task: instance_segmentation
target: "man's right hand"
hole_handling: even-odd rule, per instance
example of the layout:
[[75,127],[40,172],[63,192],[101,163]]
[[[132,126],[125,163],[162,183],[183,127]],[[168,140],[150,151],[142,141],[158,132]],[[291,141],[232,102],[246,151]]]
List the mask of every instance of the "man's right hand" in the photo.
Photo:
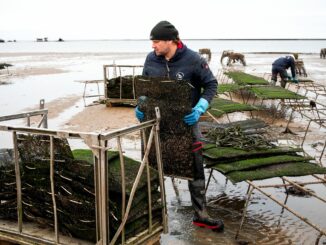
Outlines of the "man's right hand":
[[144,117],[144,113],[143,112],[139,110],[138,105],[135,109],[135,114],[137,118],[140,122],[143,121]]

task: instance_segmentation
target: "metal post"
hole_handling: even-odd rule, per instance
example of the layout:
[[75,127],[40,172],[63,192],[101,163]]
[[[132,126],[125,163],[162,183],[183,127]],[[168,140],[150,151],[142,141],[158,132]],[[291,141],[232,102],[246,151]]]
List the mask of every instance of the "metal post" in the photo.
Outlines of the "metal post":
[[99,82],[97,80],[96,85],[97,83],[98,96],[99,102],[100,100],[100,93]]
[[319,161],[321,163],[322,158],[324,154],[326,147],[326,139],[324,145],[324,146],[320,156]]
[[132,82],[133,95],[133,99],[136,99],[135,86],[135,67],[133,67],[133,71]]
[[247,210],[251,195],[254,189],[255,188],[251,188],[253,187],[249,184],[249,191],[248,195],[243,211],[243,213],[239,228],[235,236],[236,241],[237,240],[242,227],[244,222]]
[[104,89],[104,98],[107,99],[108,99],[107,94],[108,96],[107,91],[107,82],[106,71],[106,67],[104,64],[103,68],[103,72],[104,78],[103,76],[104,81],[103,79]]
[[160,130],[159,126],[160,118],[161,118],[159,108],[155,106],[155,110],[157,119],[157,123],[155,127],[155,141],[156,153],[158,168],[159,177],[160,181],[160,185],[161,197],[163,208],[162,213],[163,211],[163,231],[165,234],[168,233],[167,211],[166,204],[166,199],[164,181],[164,176],[162,159],[162,155],[161,151],[159,134]]
[[58,226],[57,208],[56,203],[55,197],[54,178],[54,142],[53,136],[50,136],[50,175],[51,193],[53,206],[54,220],[55,239],[55,243],[59,243]]
[[206,186],[205,190],[205,194],[206,194],[210,181],[212,176],[213,170],[212,168],[210,171],[210,172]]
[[39,107],[40,109],[44,109],[45,105],[45,101],[46,100],[42,99],[40,101],[40,106]]
[[22,218],[23,214],[22,203],[22,195],[21,178],[19,162],[18,150],[17,135],[16,131],[13,131],[13,138],[14,152],[15,170],[16,181],[17,195],[17,206],[18,224],[18,230],[21,234],[22,230]]
[[94,161],[94,183],[95,201],[95,210],[96,228],[96,240],[97,242],[101,239],[102,235],[101,230],[100,232],[101,224],[100,217],[101,211],[100,213],[101,208],[100,195],[100,177],[99,172],[100,174],[99,167],[99,160],[97,156],[93,155]]
[[103,244],[108,244],[109,242],[109,223],[108,214],[109,216],[108,194],[109,190],[108,185],[108,168],[107,153],[106,148],[105,150],[106,142],[107,141],[99,141],[99,145],[103,147],[105,147],[101,149],[100,150],[100,162],[101,180],[101,184],[100,182],[101,190],[100,188],[101,193],[102,213],[101,211],[102,224],[101,222],[102,227],[101,228],[103,233],[102,240]]
[[312,121],[312,120],[311,118],[307,126],[304,136],[302,141],[301,146],[302,147],[306,138],[307,133],[309,128]]
[[27,126],[30,127],[31,123],[30,118],[30,114],[27,114]]
[[149,163],[150,162],[146,161],[146,165],[147,179],[148,198],[148,206],[149,218],[149,227],[148,229],[150,234],[152,231],[152,204],[151,187],[151,177],[150,172]]
[[289,119],[285,128],[285,132],[290,132],[290,130],[289,125],[292,119],[292,116],[294,111],[295,110],[291,109],[291,113]]
[[[122,217],[124,217],[125,213],[126,199],[126,195],[125,176],[125,171],[124,164],[125,166],[124,160],[121,143],[121,139],[119,135],[117,138],[117,142],[119,154],[121,171],[121,180],[122,198],[122,206],[121,211],[122,209],[121,216]],[[121,244],[125,244],[125,230],[123,226],[121,234]]]
[[109,225],[108,216],[109,212],[108,207],[108,181],[107,179],[108,175],[107,152],[105,148],[105,143],[103,143],[103,140],[98,139],[98,157],[99,155],[97,170],[96,174],[97,174],[96,184],[99,186],[96,189],[96,194],[98,194],[97,205],[98,212],[97,213],[98,222],[99,226],[98,231],[98,244],[105,245],[109,243]]
[[119,67],[120,82],[120,99],[122,99],[122,82],[123,84],[122,79],[122,73],[121,75],[122,71],[121,73],[121,67]]

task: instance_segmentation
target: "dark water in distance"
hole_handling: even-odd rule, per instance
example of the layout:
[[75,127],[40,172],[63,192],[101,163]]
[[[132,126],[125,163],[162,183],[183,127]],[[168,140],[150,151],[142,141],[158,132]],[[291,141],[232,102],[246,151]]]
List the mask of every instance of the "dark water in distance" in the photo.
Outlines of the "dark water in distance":
[[[0,53],[30,52],[94,52],[117,53],[139,53],[151,51],[151,40],[105,40],[77,41],[71,41],[57,42],[51,41],[47,42],[25,41],[10,42],[0,43]],[[298,40],[278,40],[280,39],[269,40],[265,39],[261,40],[257,39],[253,40],[235,40],[182,40],[190,49],[197,50],[200,48],[209,48],[213,52],[221,52],[224,50],[234,50],[240,52],[287,52],[310,53],[319,53],[321,48],[326,48],[326,39]]]

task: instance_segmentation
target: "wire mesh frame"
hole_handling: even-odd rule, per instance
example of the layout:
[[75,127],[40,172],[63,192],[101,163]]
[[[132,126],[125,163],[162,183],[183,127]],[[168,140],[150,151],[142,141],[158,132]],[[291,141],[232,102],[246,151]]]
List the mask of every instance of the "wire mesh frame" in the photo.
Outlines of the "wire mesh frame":
[[[289,127],[289,123],[291,122],[293,113],[297,112],[300,114],[302,118],[305,118],[309,120],[306,131],[306,133],[308,129],[311,122],[312,121],[318,124],[322,127],[326,127],[326,106],[318,102],[313,102],[312,104],[312,101],[308,99],[279,99],[278,98],[279,102],[276,107],[276,111],[278,111],[279,107],[283,105],[283,108],[291,109],[290,117],[289,118],[287,122],[286,128],[288,129]],[[260,105],[258,106],[262,107],[265,101],[269,101],[272,99],[261,99]],[[256,105],[255,104],[257,100],[257,98],[255,95],[252,105]],[[302,144],[304,143],[305,137],[304,138]],[[248,98],[247,103],[249,100]]]
[[[96,105],[100,103],[101,99],[105,96],[104,95],[100,93],[100,90],[99,83],[101,83],[104,81],[102,80],[87,80],[85,81],[81,81],[84,83],[84,87],[83,96],[84,106],[87,107],[92,105]],[[97,94],[86,94],[87,89],[87,85],[96,85],[97,87]],[[86,103],[86,99],[88,98],[92,98],[94,97],[98,97],[98,101],[87,105]]]
[[[121,65],[112,64],[108,65],[103,65],[104,84],[104,88],[105,98],[106,102],[110,104],[111,102],[114,103],[122,103],[126,102],[127,103],[136,104],[135,80],[136,73],[136,69],[139,68],[143,68],[143,65]],[[122,98],[122,89],[123,85],[122,76],[122,69],[125,68],[129,69],[128,68],[132,69],[132,86],[133,98],[130,99]],[[119,92],[120,97],[118,98],[109,98],[108,95],[108,87],[107,89],[108,82],[110,78],[110,68],[112,68],[112,78],[120,77],[120,94]]]
[[[308,93],[314,93],[315,95],[315,99],[316,101],[319,96],[323,96],[326,97],[326,87],[323,85],[316,83],[313,81],[311,81],[307,82],[300,82],[297,84],[292,84],[295,86],[296,92],[297,94],[301,90],[305,91],[304,92],[304,96],[307,97]],[[291,84],[292,83],[288,83],[287,86],[289,88]]]
[[[248,93],[246,99],[242,92],[241,88],[238,92],[240,95],[244,104],[249,104],[251,94],[253,94],[253,100],[251,101],[251,105],[255,106],[260,100],[260,104],[258,106],[262,108],[265,101],[274,101],[279,100],[276,107],[276,111],[278,111],[280,106],[287,109],[290,109],[291,111],[289,118],[287,121],[286,130],[289,130],[289,125],[291,121],[294,112],[298,112],[302,118],[305,118],[309,120],[301,145],[302,146],[306,138],[307,132],[312,121],[321,127],[326,128],[326,105],[323,104],[316,101],[309,100],[308,98],[300,99],[269,99],[261,98],[257,96],[253,93]],[[324,147],[319,158],[319,164],[322,165],[321,161],[323,156],[326,151],[326,140],[324,146]],[[219,70],[218,76],[224,76],[223,70]],[[323,85],[319,85],[314,86],[318,88],[322,87],[322,91],[326,89]],[[213,118],[213,120],[217,121],[215,117],[209,113],[207,114]],[[316,98],[318,97],[317,90],[311,91],[316,93]],[[233,100],[230,91],[228,96]],[[250,112],[251,118],[254,117],[252,112]],[[231,122],[227,114],[226,114],[228,121]],[[276,118],[274,116],[272,124]],[[295,93],[299,93],[298,89]],[[305,97],[307,94],[306,90]]]
[[[289,186],[293,186],[323,202],[326,203],[326,199],[323,197],[315,194],[302,186],[314,184],[321,184],[326,185],[326,179],[315,174],[311,174],[317,180],[313,182],[300,182],[300,186],[286,177],[280,177],[283,181],[284,185],[271,185],[259,186],[255,185],[252,181],[247,180],[246,182],[249,186],[248,185],[247,198],[244,207],[242,217],[238,231],[236,232],[235,239],[237,240],[239,236],[241,230],[244,223],[245,218],[250,199],[252,195],[254,189],[256,189],[268,198],[276,203],[284,209],[288,210],[290,212],[304,222],[316,230],[320,233],[317,238],[318,242],[322,236],[326,236],[326,230],[322,228],[315,224],[305,217],[304,217],[286,205],[285,206],[286,202],[282,203],[270,194],[262,190],[262,188],[277,188],[282,187],[287,188]],[[213,173],[214,169],[210,168],[209,176],[206,185],[205,189],[205,193],[207,192]],[[324,146],[320,159],[320,163],[323,155],[326,147]],[[309,126],[312,120],[311,120],[308,125],[306,132],[307,132]],[[210,115],[214,120],[215,116]],[[286,200],[288,197],[288,193],[286,188],[287,195]],[[289,184],[285,184],[286,181]],[[290,122],[291,115],[289,120]],[[326,145],[326,141],[325,140],[325,145]]]
[[[85,133],[53,130],[23,127],[0,126],[0,131],[5,131],[12,132],[13,136],[15,169],[17,193],[17,205],[18,221],[17,231],[9,230],[0,226],[0,237],[4,236],[8,238],[8,235],[14,242],[16,237],[24,240],[26,244],[60,244],[60,240],[54,189],[54,146],[53,141],[54,137],[87,139],[85,141],[92,150],[94,154],[94,165],[95,207],[97,244],[115,244],[117,240],[121,235],[122,244],[140,244],[146,240],[156,236],[162,231],[167,233],[167,214],[162,162],[159,134],[159,124],[160,118],[159,109],[155,107],[156,111],[157,119],[144,122],[140,124],[105,134]],[[17,138],[17,132],[39,135],[45,135],[50,137],[50,176],[51,192],[54,215],[54,235],[53,240],[33,236],[27,233],[23,233],[23,226],[22,191]],[[126,205],[125,181],[123,181],[122,210],[122,221],[114,237],[109,242],[109,209],[108,204],[109,196],[107,154],[108,149],[107,144],[109,140],[116,139],[118,147],[120,159],[123,159],[122,154],[121,137],[128,134],[141,130],[142,131],[147,128],[151,128],[151,133],[149,137],[137,176],[132,187],[128,203]],[[155,145],[157,160],[159,180],[162,204],[162,216],[163,226],[160,224],[153,225],[150,220],[148,229],[138,236],[125,241],[124,226],[128,217],[131,206],[138,183],[146,166],[149,181],[150,179],[148,164],[148,156],[150,149],[153,144]],[[121,167],[121,177],[125,176],[124,167]],[[149,206],[149,219],[152,219],[151,210],[151,206]],[[150,182],[147,182],[148,190],[150,190]],[[150,193],[148,202],[152,203]],[[121,160],[121,166],[125,163]]]
[[[290,109],[290,114],[285,127],[285,131],[290,130],[290,124],[293,118],[293,113],[296,112],[303,118],[307,119],[307,123],[304,135],[300,144],[302,147],[306,139],[307,134],[312,122],[326,129],[326,108],[323,104],[317,103],[315,107],[312,107],[309,100],[305,99],[283,99],[285,100],[280,100],[276,107],[276,111],[278,111],[280,106],[284,109]],[[324,146],[318,159],[318,164],[322,166],[322,159],[326,151],[326,139],[324,145]],[[262,107],[264,101],[269,101],[262,98],[260,106]],[[272,124],[276,118],[274,116]],[[304,152],[305,156],[308,154]],[[256,99],[253,103],[254,106]]]
[[[296,112],[300,114],[303,119],[304,117],[308,121],[303,138],[302,139],[301,146],[303,146],[304,142],[305,142],[308,131],[312,123],[314,123],[323,128],[326,129],[326,106],[323,105],[319,103],[318,102],[316,107],[311,107],[311,105],[309,101],[305,100],[298,100],[300,101],[292,100],[287,100],[281,103],[285,106],[290,109],[291,109],[291,113],[289,118],[287,122],[286,129],[289,129],[289,125],[292,119],[292,116],[294,112]],[[322,166],[322,158],[325,152],[326,146],[326,141],[325,141],[323,149],[320,155],[318,161],[319,159],[318,163]],[[279,105],[281,104],[280,102]]]
[[233,69],[231,68],[224,68],[222,69],[218,69],[218,70],[215,76],[219,84],[229,84],[234,83],[232,79],[233,78],[230,78],[224,73],[229,71]]
[[[322,236],[326,235],[326,230],[320,227],[313,223],[309,220],[293,210],[284,204],[279,201],[271,195],[261,189],[263,188],[272,187],[276,188],[280,187],[280,185],[260,186],[255,185],[252,181],[247,180],[248,185],[247,198],[244,208],[242,217],[239,228],[235,236],[236,239],[238,239],[241,229],[243,225],[250,199],[254,189],[256,189],[268,198],[275,202],[283,208],[287,210],[306,223],[312,227],[316,230],[320,232],[320,234],[317,238],[318,242]],[[307,108],[305,104],[310,101],[306,99],[302,100],[293,99],[295,100],[287,99],[287,103],[282,102],[292,109],[289,121],[287,122],[291,122],[292,114],[296,109],[302,115],[309,119],[310,119],[305,133],[306,135],[311,122],[316,122],[321,126],[325,127],[325,120],[320,118],[319,113],[324,114],[323,111],[325,107],[321,104],[322,108],[318,110],[315,108],[318,114],[319,119],[313,119],[304,114],[304,112]],[[308,190],[299,185],[320,184],[326,184],[326,179],[314,174],[310,176],[316,177],[317,181],[315,182],[309,182],[297,184],[285,177],[281,177],[284,183],[288,181],[288,184],[281,185],[286,188],[286,186],[294,186],[311,195],[325,203],[326,203],[326,199],[312,193]],[[205,188],[205,192],[207,191],[214,169],[210,169],[208,180]],[[316,100],[318,96],[317,91],[324,91],[325,87],[319,90],[317,89],[321,86],[315,86],[312,91],[316,93]],[[220,71],[216,76],[222,80],[224,79],[224,73]],[[321,159],[325,151],[326,143],[325,140],[325,145],[322,151],[319,161],[321,162]],[[256,100],[256,96],[252,104],[255,105]],[[261,99],[261,107],[265,99]],[[248,103],[249,99],[248,97],[247,102],[243,99],[244,103]],[[278,107],[282,103],[278,103],[277,109]],[[214,116],[210,115],[214,119],[216,120]],[[303,145],[304,138],[302,143]]]
[[[285,209],[316,230],[321,234],[317,237],[318,241],[322,236],[326,236],[326,229],[324,229],[312,222],[308,219],[292,209],[288,206],[286,204],[287,199],[289,194],[287,188],[292,186],[310,195],[324,203],[326,203],[326,199],[322,196],[316,194],[307,189],[303,187],[307,185],[320,184],[326,185],[326,178],[321,177],[315,174],[311,174],[316,179],[313,181],[300,182],[300,185],[286,177],[280,177],[284,184],[257,185],[252,181],[247,180],[245,181],[248,185],[246,200],[244,207],[240,224],[235,236],[235,239],[238,240],[240,233],[244,223],[247,211],[251,197],[253,194],[254,189],[258,190],[262,194],[277,204],[282,207],[282,213],[284,209]],[[279,188],[284,187],[286,191],[286,199],[283,203],[273,196],[267,192],[262,189],[265,188]],[[213,175],[214,169],[211,168],[205,189],[205,193],[207,192],[210,181]]]
[[[282,207],[282,213],[284,209],[285,209],[310,226],[314,229],[319,232],[319,236],[317,238],[318,242],[322,236],[326,236],[326,230],[317,225],[308,219],[286,205],[287,197],[288,199],[288,194],[287,187],[293,186],[299,189],[305,193],[307,193],[326,204],[326,199],[322,197],[315,194],[304,187],[304,186],[314,184],[321,184],[326,185],[326,179],[314,174],[311,176],[315,177],[316,181],[310,182],[300,182],[300,186],[288,178],[286,177],[281,177],[283,184],[279,185],[275,184],[276,185],[257,185],[253,182],[248,180],[246,182],[248,185],[247,196],[243,211],[242,217],[240,223],[239,228],[236,233],[235,237],[236,241],[238,239],[245,220],[246,215],[250,200],[254,190],[258,190],[262,194],[277,204]],[[262,189],[265,188],[278,188],[280,187],[284,187],[286,191],[286,198],[283,203],[273,196],[267,192]]]
[[41,116],[42,117],[37,126],[39,129],[42,125],[44,129],[48,127],[48,120],[47,122],[48,116],[48,110],[46,109],[44,109],[45,103],[44,99],[41,99],[39,103],[39,110],[37,110],[26,112],[15,114],[14,114],[3,116],[0,117],[0,122],[25,118],[26,120],[26,124],[29,128],[31,125],[31,117]]

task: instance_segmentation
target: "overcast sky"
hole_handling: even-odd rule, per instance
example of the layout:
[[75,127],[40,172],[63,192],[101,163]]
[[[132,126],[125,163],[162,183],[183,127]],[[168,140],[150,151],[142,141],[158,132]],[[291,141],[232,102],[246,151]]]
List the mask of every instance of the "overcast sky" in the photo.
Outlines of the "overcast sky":
[[65,40],[86,39],[147,39],[152,27],[161,20],[167,20],[174,24],[179,31],[181,39],[220,38],[326,38],[326,0],[88,0],[0,0],[0,39],[11,40],[34,40],[38,37],[48,37],[50,41],[61,38]]

